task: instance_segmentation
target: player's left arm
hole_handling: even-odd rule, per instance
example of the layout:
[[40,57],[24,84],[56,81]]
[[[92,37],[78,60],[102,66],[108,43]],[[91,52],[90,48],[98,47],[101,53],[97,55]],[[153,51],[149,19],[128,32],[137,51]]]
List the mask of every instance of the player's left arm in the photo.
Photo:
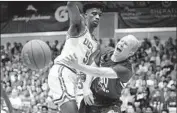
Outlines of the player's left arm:
[[129,70],[128,66],[125,66],[117,64],[116,66],[112,67],[95,67],[82,64],[80,64],[78,63],[76,55],[74,54],[73,56],[71,55],[62,60],[62,62],[63,62],[69,66],[73,67],[78,70],[88,75],[98,77],[114,78],[120,78],[121,82],[125,83],[126,82],[129,80],[132,74],[130,73],[132,73],[130,69]]
[[119,79],[123,82],[127,82],[131,76],[131,72],[127,67],[120,65],[116,65],[116,67],[94,67],[86,65],[80,64],[78,64],[77,67],[77,69],[87,74],[87,75],[96,76],[94,77],[99,77],[114,78],[121,78]]

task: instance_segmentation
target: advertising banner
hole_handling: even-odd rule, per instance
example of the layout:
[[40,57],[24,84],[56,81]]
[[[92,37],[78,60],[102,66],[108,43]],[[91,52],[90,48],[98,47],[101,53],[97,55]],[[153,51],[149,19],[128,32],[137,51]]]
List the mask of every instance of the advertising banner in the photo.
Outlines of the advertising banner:
[[22,2],[10,2],[2,5],[7,8],[5,12],[4,10],[4,15],[6,15],[2,18],[5,20],[1,20],[1,33],[20,33],[39,32],[60,31],[65,31],[68,29],[69,23],[68,13],[66,7],[66,2],[26,2],[28,3]]
[[[62,1],[54,2],[44,1],[46,2],[38,2],[30,1],[32,2],[27,1],[29,2],[1,2],[1,15],[0,13],[1,19],[1,32],[2,34],[7,33],[23,33],[40,32],[63,31],[64,31],[68,30],[69,26],[69,21],[68,12],[66,6],[66,2]],[[105,7],[105,12],[115,12],[119,15],[116,23],[114,24],[117,24],[118,28],[133,28],[154,27],[175,27],[177,22],[176,23],[177,17],[177,2],[173,1],[118,1],[104,1]],[[91,3],[87,1],[88,2],[82,2],[82,4]]]

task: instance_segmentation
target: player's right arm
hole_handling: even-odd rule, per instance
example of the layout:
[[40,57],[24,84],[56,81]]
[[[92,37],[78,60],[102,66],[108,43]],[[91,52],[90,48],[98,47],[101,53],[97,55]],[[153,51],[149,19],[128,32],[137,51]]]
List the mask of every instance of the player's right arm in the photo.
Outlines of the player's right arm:
[[77,5],[78,3],[79,2],[70,1],[67,3],[67,7],[70,21],[70,26],[68,32],[68,33],[71,37],[75,37],[76,38],[82,33],[85,31],[85,27],[84,20]]
[[77,2],[72,1],[68,1],[67,4],[68,14],[69,12],[70,24],[73,25],[80,25],[81,23],[81,17],[79,9],[77,5]]

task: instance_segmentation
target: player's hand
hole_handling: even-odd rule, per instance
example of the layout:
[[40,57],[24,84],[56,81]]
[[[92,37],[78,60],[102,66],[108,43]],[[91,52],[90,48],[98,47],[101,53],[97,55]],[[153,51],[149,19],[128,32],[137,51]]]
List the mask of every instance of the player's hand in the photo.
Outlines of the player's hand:
[[61,60],[61,63],[63,63],[69,66],[70,67],[74,67],[75,69],[78,65],[78,59],[75,54],[71,55],[70,55]]
[[93,105],[94,104],[94,100],[92,91],[89,89],[84,89],[84,94],[83,95],[84,101],[86,105]]

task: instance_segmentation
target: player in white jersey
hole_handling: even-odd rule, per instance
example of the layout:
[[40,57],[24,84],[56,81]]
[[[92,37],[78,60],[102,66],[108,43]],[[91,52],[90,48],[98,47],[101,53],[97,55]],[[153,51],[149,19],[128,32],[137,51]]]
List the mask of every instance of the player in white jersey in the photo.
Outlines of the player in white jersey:
[[98,26],[100,18],[102,14],[102,12],[103,4],[99,3],[88,3],[83,6],[83,15],[81,14],[76,2],[68,2],[67,5],[70,21],[70,27],[68,31],[65,43],[62,51],[60,55],[54,60],[54,64],[51,69],[49,73],[48,80],[49,88],[54,100],[54,103],[58,105],[59,108],[62,113],[78,113],[78,109],[75,96],[76,96],[76,92],[77,78],[76,74],[79,75],[79,71],[78,73],[75,69],[72,69],[61,63],[60,61],[67,56],[75,53],[76,57],[77,56],[79,63],[88,65],[91,64],[92,58],[96,52],[99,47],[99,45],[93,34],[94,29]]

